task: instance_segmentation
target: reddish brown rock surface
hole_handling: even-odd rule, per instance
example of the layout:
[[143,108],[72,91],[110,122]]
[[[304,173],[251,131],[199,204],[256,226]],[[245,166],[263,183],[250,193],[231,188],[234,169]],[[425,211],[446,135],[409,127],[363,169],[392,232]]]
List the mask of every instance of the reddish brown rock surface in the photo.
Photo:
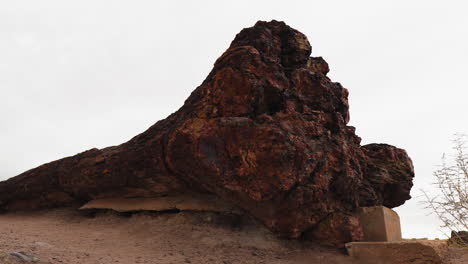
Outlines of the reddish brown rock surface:
[[[388,207],[400,206],[408,199],[414,174],[411,160],[404,150],[383,144],[361,145],[354,128],[346,125],[349,120],[347,89],[327,78],[328,64],[321,58],[310,57],[311,47],[305,35],[280,22],[258,22],[254,27],[241,30],[228,49],[216,62],[213,69],[201,86],[194,90],[181,109],[124,144],[99,150],[95,149],[43,165],[0,183],[0,208],[4,210],[26,209],[66,205],[76,201],[85,202],[91,199],[115,197],[154,197],[191,192],[210,193],[233,203],[252,215],[273,231],[285,237],[296,238],[304,234],[309,238],[334,244],[362,238],[362,233],[352,214],[358,206],[384,205]],[[340,226],[340,230],[332,230],[334,226]]]

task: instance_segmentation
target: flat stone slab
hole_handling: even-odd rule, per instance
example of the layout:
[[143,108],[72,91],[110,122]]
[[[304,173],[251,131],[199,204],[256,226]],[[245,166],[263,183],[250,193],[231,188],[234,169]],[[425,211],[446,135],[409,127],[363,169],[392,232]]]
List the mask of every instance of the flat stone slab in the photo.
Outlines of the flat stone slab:
[[386,207],[382,206],[375,206],[373,207],[363,207],[359,209],[358,213],[358,217],[363,229],[364,237],[364,241],[398,241],[402,240],[402,236],[401,232],[400,221],[398,214],[394,211]]
[[352,242],[346,244],[346,248],[349,255],[359,260],[359,263],[366,264],[442,264],[442,257],[448,249],[446,243],[429,241],[404,241],[394,242]]
[[239,209],[222,201],[218,198],[213,196],[198,196],[196,197],[188,195],[183,195],[179,196],[156,197],[150,198],[108,198],[91,200],[80,208],[80,210],[93,209],[108,209],[120,212],[149,211],[168,211],[172,210],[189,211],[205,211],[214,212],[241,213]]

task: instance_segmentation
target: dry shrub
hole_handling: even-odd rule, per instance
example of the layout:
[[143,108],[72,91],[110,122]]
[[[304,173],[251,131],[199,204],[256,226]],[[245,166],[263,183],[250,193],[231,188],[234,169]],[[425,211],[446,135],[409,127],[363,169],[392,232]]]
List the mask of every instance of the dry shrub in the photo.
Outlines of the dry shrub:
[[468,244],[459,234],[464,234],[464,231],[468,230],[468,155],[466,147],[466,135],[462,135],[456,134],[453,142],[454,146],[453,148],[455,152],[452,159],[448,160],[444,154],[442,159],[442,163],[436,171],[434,171],[435,180],[434,184],[437,191],[436,193],[430,193],[426,191],[422,191],[426,199],[424,202],[425,206],[438,216],[442,223],[441,228],[444,230],[450,230],[451,236],[450,242],[467,246]]

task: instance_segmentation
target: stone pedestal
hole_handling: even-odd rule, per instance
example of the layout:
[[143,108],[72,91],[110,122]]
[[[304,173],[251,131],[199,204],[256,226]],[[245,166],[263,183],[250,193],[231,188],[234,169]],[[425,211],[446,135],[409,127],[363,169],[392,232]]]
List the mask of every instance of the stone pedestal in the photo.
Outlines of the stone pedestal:
[[358,217],[363,229],[364,237],[364,241],[386,241],[390,242],[403,240],[402,239],[399,215],[394,211],[390,209],[383,206],[377,206],[373,207],[364,207],[359,209],[358,213]]

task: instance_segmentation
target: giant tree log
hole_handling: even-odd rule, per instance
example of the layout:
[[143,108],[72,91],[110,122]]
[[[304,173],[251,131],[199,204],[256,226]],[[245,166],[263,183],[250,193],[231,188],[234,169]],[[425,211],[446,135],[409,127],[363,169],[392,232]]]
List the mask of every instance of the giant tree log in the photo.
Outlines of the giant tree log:
[[273,231],[284,237],[297,238],[303,235],[332,242],[358,240],[362,237],[359,227],[352,215],[357,207],[380,205],[396,207],[408,200],[414,174],[411,160],[404,150],[385,144],[361,145],[353,127],[349,126],[348,90],[327,78],[328,64],[320,57],[310,57],[311,47],[305,35],[281,22],[260,22],[249,28],[243,29],[235,38],[226,52],[217,59],[211,72],[201,85],[195,89],[179,110],[129,141],[118,146],[91,150],[43,165],[0,183],[0,208],[5,211],[56,207],[98,198],[127,197],[157,197],[188,193],[212,194],[241,208]]

